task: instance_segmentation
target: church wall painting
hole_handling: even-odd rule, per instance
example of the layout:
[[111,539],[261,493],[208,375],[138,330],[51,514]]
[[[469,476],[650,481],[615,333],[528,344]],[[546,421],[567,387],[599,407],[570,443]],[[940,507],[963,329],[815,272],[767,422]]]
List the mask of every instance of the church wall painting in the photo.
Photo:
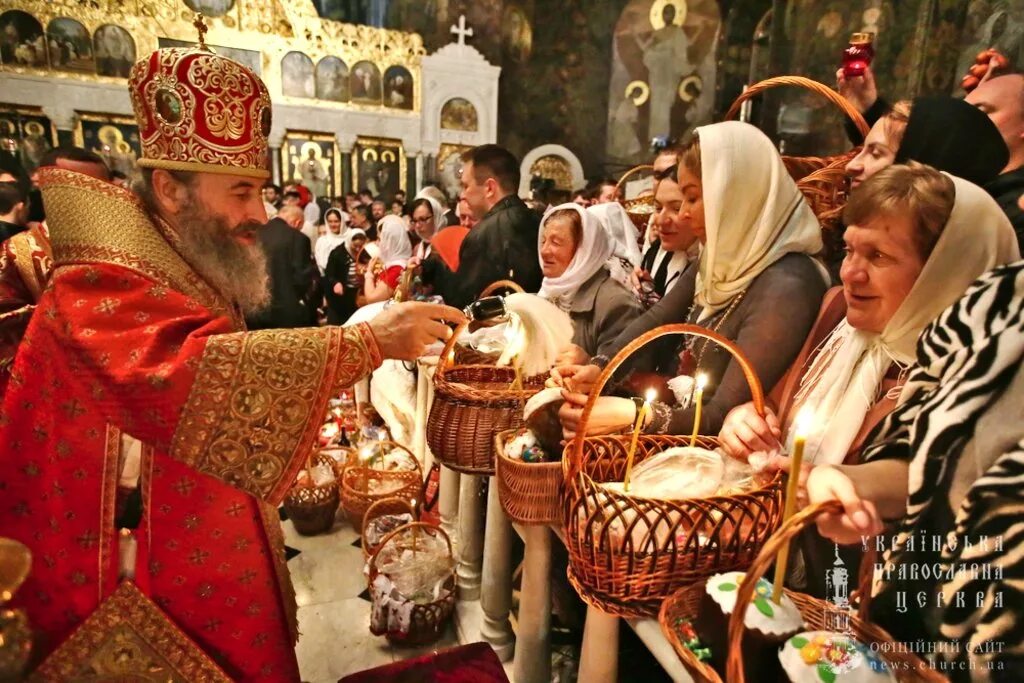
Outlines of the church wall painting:
[[[212,44],[208,44],[208,47],[218,54],[229,58],[242,64],[252,70],[258,75],[262,75],[262,53],[258,51],[243,49]],[[189,48],[197,45],[195,41],[180,40],[163,37],[158,37],[158,44],[160,48],[169,47],[178,47]]]
[[642,162],[647,156],[651,139],[655,137],[683,138],[695,127],[711,120],[713,107],[716,70],[715,50],[720,26],[719,5],[713,0],[631,0],[620,16],[613,35],[612,71],[609,88],[607,154],[609,162],[629,165]]
[[110,24],[106,24],[96,29],[94,36],[94,52],[96,63],[96,71],[98,75],[121,78],[127,78],[131,68],[136,60],[136,48],[135,43],[130,34],[122,27]]
[[317,99],[339,102],[348,102],[350,98],[350,76],[348,66],[340,58],[332,56],[323,57],[317,64],[315,71],[315,87]]
[[516,5],[510,5],[505,8],[502,25],[502,46],[505,55],[515,62],[519,63],[526,62],[529,58],[532,51],[533,41],[532,27],[523,9]]
[[75,144],[99,155],[105,162],[111,171],[119,171],[131,179],[138,173],[137,160],[141,153],[141,148],[138,128],[133,117],[115,115],[80,113],[74,136]]
[[94,73],[96,68],[95,61],[93,57],[92,38],[88,30],[77,20],[65,17],[59,17],[50,21],[47,27],[47,38],[51,68],[63,71]]
[[0,59],[4,65],[43,68],[47,67],[47,47],[42,25],[36,18],[26,12],[18,10],[12,10],[0,14]]
[[354,186],[356,190],[368,189],[374,197],[391,198],[399,188],[406,191],[407,163],[402,143],[397,140],[359,137],[353,151],[352,158]]
[[287,96],[306,98],[313,98],[315,94],[315,79],[313,61],[301,52],[293,51],[288,53],[282,58],[281,67],[282,93]]
[[57,131],[50,119],[37,110],[0,104],[0,145],[6,151],[15,155],[25,170],[29,172],[35,169],[42,157],[57,144]]
[[441,187],[449,198],[458,198],[461,192],[461,186],[459,173],[461,169],[461,155],[469,150],[472,146],[443,143],[436,158],[436,174]]
[[442,108],[440,118],[442,129],[475,132],[479,130],[478,112],[473,104],[464,98],[453,98],[445,102]]
[[409,70],[403,66],[391,66],[384,72],[384,105],[388,107],[407,110],[412,110],[414,105],[414,86],[413,77]]
[[308,188],[318,197],[334,197],[341,193],[339,156],[334,135],[325,133],[287,131],[281,150],[282,183],[300,182]]
[[355,103],[378,105],[382,104],[382,95],[381,74],[379,68],[370,61],[361,61],[354,64],[351,71],[351,100]]

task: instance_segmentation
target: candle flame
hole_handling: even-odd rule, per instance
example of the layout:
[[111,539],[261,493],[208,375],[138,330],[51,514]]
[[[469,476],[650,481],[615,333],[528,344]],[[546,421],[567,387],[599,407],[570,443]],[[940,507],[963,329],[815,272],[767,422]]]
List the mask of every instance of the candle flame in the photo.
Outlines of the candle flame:
[[800,409],[797,415],[794,423],[797,436],[805,437],[814,430],[815,417],[814,410],[809,406],[805,406]]
[[657,396],[657,391],[653,388],[649,388],[645,394],[645,398],[647,403],[652,403]]
[[696,387],[698,391],[703,391],[707,385],[708,381],[707,375],[704,373],[699,373],[696,378]]

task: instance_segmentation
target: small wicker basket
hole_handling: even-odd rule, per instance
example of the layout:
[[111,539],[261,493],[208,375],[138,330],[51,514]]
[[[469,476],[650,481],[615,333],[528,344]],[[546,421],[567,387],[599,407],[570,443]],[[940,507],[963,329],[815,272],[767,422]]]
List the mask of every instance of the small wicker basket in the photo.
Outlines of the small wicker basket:
[[378,518],[389,515],[398,515],[406,513],[411,515],[411,521],[416,522],[418,506],[422,501],[417,501],[417,507],[404,498],[386,498],[377,501],[370,505],[363,517],[363,524],[361,530],[361,546],[365,558],[369,559],[380,547],[381,543],[372,544],[368,541],[367,532],[372,522]]
[[[641,235],[645,233],[650,218],[656,211],[653,193],[645,193],[631,199],[624,199],[620,200],[624,208]],[[642,172],[653,172],[654,167],[650,165],[641,165],[633,168],[622,175],[616,185],[620,196],[624,196],[625,182],[629,177]]]
[[[455,344],[453,365],[492,365],[497,362],[501,353],[485,353],[477,350],[466,344]],[[479,298],[490,296],[502,290],[508,290],[518,293],[524,292],[521,286],[510,280],[499,280],[487,286],[481,293]]]
[[[445,594],[436,601],[425,604],[416,604],[413,608],[410,627],[407,633],[390,630],[378,632],[371,628],[374,635],[385,635],[390,642],[397,645],[414,647],[433,643],[443,635],[447,623],[455,610],[455,572],[453,563],[452,573],[444,584]],[[392,543],[402,544],[415,552],[415,545],[418,535],[425,534],[440,536],[445,542],[450,560],[455,560],[449,536],[439,527],[419,522],[415,522],[396,529],[384,538],[368,561],[369,584],[373,583],[380,571],[376,563],[383,548]]]
[[450,367],[452,352],[458,335],[467,328],[463,323],[448,340],[440,357],[434,376],[435,393],[427,425],[427,441],[434,456],[444,465],[460,473],[494,475],[494,438],[499,432],[523,426],[522,412],[527,400],[544,387],[544,376],[523,378],[523,390],[510,388],[516,377],[514,368],[479,365],[466,365]]
[[[565,482],[563,513],[569,557],[569,579],[585,602],[609,614],[625,617],[655,617],[663,600],[680,587],[723,571],[742,570],[750,564],[781,521],[782,481],[779,475],[752,489],[739,494],[675,500],[636,497],[611,491],[601,483],[623,481],[630,435],[577,437],[566,446],[562,463]],[[595,384],[581,416],[578,433],[585,435],[589,419],[602,389],[620,365],[640,347],[662,336],[684,334],[707,338],[728,350],[740,365],[747,380],[758,412],[764,414],[763,392],[757,377],[743,354],[732,342],[709,330],[691,324],[674,324],[653,329],[630,343],[611,360]],[[690,445],[690,436],[640,436],[634,464],[672,447]],[[713,450],[718,445],[715,438],[699,437],[696,445]]]
[[496,476],[500,503],[511,521],[526,524],[554,524],[561,518],[561,495],[563,478],[561,462],[530,463],[508,457],[504,454],[506,443],[515,434],[515,430],[506,430],[495,436]]
[[[371,505],[379,501],[397,498],[405,500],[414,506],[422,499],[423,481],[421,465],[409,449],[402,445],[391,441],[380,441],[380,446],[405,451],[416,466],[411,470],[396,470],[388,471],[377,469],[359,461],[351,462],[345,467],[341,480],[340,497],[341,505],[353,529],[362,532],[364,517]],[[377,493],[370,490],[372,486],[380,487],[384,485],[391,485],[387,490]]]
[[[680,639],[679,626],[683,621],[693,622],[697,617],[698,609],[705,585],[701,582],[683,588],[665,600],[658,617],[662,630],[695,680],[722,683],[723,678],[708,664],[699,660]],[[808,507],[795,514],[783,524],[765,545],[747,572],[747,577],[761,577],[766,573],[782,548],[821,514],[842,511],[839,502],[831,501]],[[842,613],[850,633],[863,645],[894,645],[893,639],[885,630],[865,620],[871,595],[870,585],[874,563],[866,558],[859,579],[860,606],[857,615]],[[893,673],[901,683],[938,683],[948,680],[903,647],[877,647],[879,654],[890,666]],[[827,623],[827,615],[837,613],[837,608],[826,601],[785,588],[786,595],[792,599],[801,613],[808,631],[836,631],[834,624]],[[730,617],[728,637],[729,648],[726,679],[731,683],[745,683],[741,644],[745,629],[743,621],[745,610],[736,609]],[[757,581],[744,578],[739,587],[736,600],[737,605],[750,604]]]
[[[327,532],[333,527],[340,499],[337,481],[321,485],[294,485],[285,496],[283,505],[297,532],[303,535],[315,535]],[[311,463],[328,466],[337,474],[337,465],[334,459],[319,452]]]

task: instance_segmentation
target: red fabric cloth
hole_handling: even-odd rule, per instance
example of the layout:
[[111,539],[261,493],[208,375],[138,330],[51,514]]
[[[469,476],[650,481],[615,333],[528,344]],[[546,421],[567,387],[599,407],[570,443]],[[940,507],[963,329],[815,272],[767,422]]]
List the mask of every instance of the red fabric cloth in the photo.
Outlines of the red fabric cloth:
[[470,230],[461,226],[450,226],[435,234],[431,242],[432,249],[438,253],[450,271],[455,272],[459,269],[459,254],[462,242]]
[[386,284],[393,290],[397,288],[404,268],[396,265],[386,269],[381,276]]
[[[114,523],[123,434],[143,442],[140,486],[146,506],[140,527],[136,582],[183,632],[237,680],[294,681],[299,679],[293,646],[295,606],[283,554],[283,540],[275,509],[315,443],[328,398],[379,364],[379,353],[367,327],[351,333],[335,328],[239,332],[242,323],[205,296],[200,282],[157,234],[144,243],[143,254],[123,251],[132,245],[88,244],[91,237],[125,241],[153,228],[131,194],[108,186],[107,197],[88,197],[95,209],[73,226],[77,241],[58,248],[58,214],[77,215],[88,210],[62,206],[82,177],[72,173],[53,200],[43,184],[57,268],[32,317],[18,353],[0,412],[0,527],[2,534],[27,544],[34,555],[31,576],[15,595],[13,605],[26,608],[36,634],[32,655],[41,658],[50,652],[117,587],[118,539]],[[126,221],[123,231],[99,230],[112,214]],[[162,264],[179,275],[177,279],[153,264]],[[103,257],[133,264],[102,262]]]
[[391,683],[510,683],[501,663],[489,644],[481,642],[453,648],[435,653],[378,667],[344,677],[337,683],[378,683],[385,680]]

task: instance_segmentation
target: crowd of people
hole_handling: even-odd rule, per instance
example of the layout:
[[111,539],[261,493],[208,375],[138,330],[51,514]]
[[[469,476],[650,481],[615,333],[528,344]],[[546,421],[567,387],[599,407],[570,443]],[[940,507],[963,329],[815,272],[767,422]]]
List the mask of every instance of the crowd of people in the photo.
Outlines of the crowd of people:
[[[862,537],[895,529],[897,541],[886,549],[887,567],[920,561],[948,568],[982,560],[1001,570],[987,581],[971,580],[970,589],[987,597],[967,606],[929,600],[921,619],[905,619],[894,596],[902,592],[946,595],[965,588],[966,579],[947,571],[912,580],[896,570],[884,575],[873,619],[905,641],[962,640],[954,658],[999,661],[1019,673],[1024,665],[1024,626],[1002,606],[1018,599],[1024,564],[1021,558],[1019,474],[1024,458],[1024,262],[1019,261],[1024,225],[1024,75],[989,77],[965,99],[929,97],[887,105],[868,76],[840,83],[840,89],[874,124],[847,169],[851,189],[838,232],[844,248],[837,259],[823,258],[823,229],[771,140],[750,124],[729,121],[698,128],[690,143],[663,149],[652,159],[654,215],[642,231],[623,207],[616,182],[600,180],[565,203],[537,208],[519,197],[519,163],[512,153],[497,145],[481,145],[463,154],[459,198],[428,184],[414,196],[374,197],[364,190],[333,198],[315,197],[300,183],[262,186],[262,215],[238,222],[237,232],[251,233],[263,248],[270,295],[246,307],[248,330],[344,325],[363,306],[396,298],[433,298],[462,310],[491,283],[505,279],[554,303],[572,318],[575,336],[549,377],[566,400],[559,413],[566,440],[577,436],[587,393],[613,357],[640,335],[664,324],[689,322],[734,341],[769,394],[767,413],[755,410],[747,379],[734,358],[706,340],[670,338],[650,345],[621,366],[590,416],[588,434],[622,433],[638,419],[639,406],[631,397],[654,385],[659,394],[641,427],[647,433],[718,435],[724,450],[761,468],[788,470],[794,418],[803,407],[812,409],[817,423],[799,477],[802,501],[839,500],[844,512],[821,518],[817,536],[804,539],[796,583],[820,596],[831,541],[859,548]],[[10,164],[0,171],[0,392],[4,389],[32,310],[47,286],[50,250],[44,217],[30,222],[32,180]],[[101,158],[83,150],[62,147],[41,164],[111,181]],[[983,552],[954,542],[909,546],[905,540],[920,533],[943,538],[1003,537],[1002,552]],[[694,385],[672,380],[700,375],[707,379],[701,413],[688,399]],[[147,203],[172,194],[151,171],[142,194]],[[234,275],[195,268],[212,283]],[[989,640],[1003,644],[998,652],[979,647]]]

